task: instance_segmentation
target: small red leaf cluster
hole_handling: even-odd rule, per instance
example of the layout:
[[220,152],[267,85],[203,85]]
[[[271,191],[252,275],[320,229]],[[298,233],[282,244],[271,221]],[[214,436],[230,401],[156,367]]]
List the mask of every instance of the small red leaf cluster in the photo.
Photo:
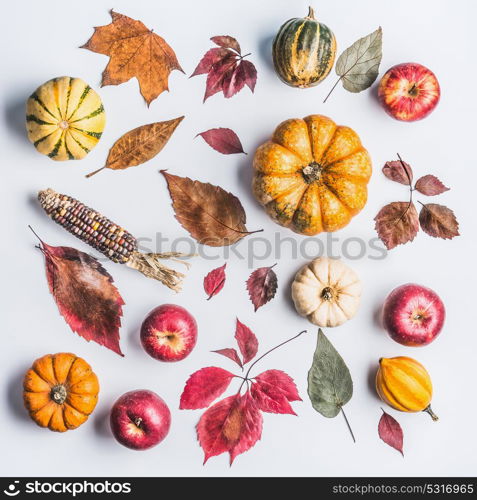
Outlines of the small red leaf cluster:
[[400,159],[396,161],[390,161],[385,164],[382,170],[385,176],[392,181],[408,186],[410,191],[410,197],[409,201],[392,202],[381,209],[374,219],[376,223],[375,228],[379,237],[383,242],[388,250],[392,249],[398,245],[413,241],[420,228],[430,236],[445,239],[451,239],[459,235],[459,226],[453,211],[445,206],[433,203],[425,204],[420,202],[421,208],[419,215],[412,198],[415,191],[426,196],[433,196],[441,194],[449,190],[435,175],[426,175],[419,178],[413,186],[413,172],[411,166]]
[[215,128],[196,134],[203,138],[208,145],[217,151],[225,155],[242,153],[246,154],[243,149],[240,139],[234,131],[228,128]]
[[207,51],[192,74],[191,77],[203,74],[207,74],[206,89],[204,97],[204,101],[211,96],[219,92],[223,92],[223,94],[227,99],[239,92],[246,84],[253,93],[257,78],[257,72],[255,66],[241,54],[241,48],[238,42],[235,38],[228,36],[215,36],[210,40],[218,46]]
[[383,413],[378,424],[378,433],[380,438],[387,444],[398,451],[404,456],[403,449],[403,432],[401,427],[397,420],[383,410],[382,409]]
[[[259,358],[249,367],[245,377],[238,376],[226,370],[216,367],[202,368],[191,375],[187,381],[180,399],[180,409],[193,409],[208,408],[201,417],[197,425],[198,440],[204,452],[204,464],[210,457],[229,452],[231,465],[236,456],[252,448],[261,437],[263,421],[262,412],[296,415],[289,402],[302,401],[292,378],[282,371],[273,369],[266,371],[250,379],[249,372]],[[241,368],[256,357],[258,350],[258,339],[251,330],[237,319],[235,336],[241,356],[234,347],[213,351],[235,361]],[[239,378],[243,380],[236,393],[221,400],[209,407],[211,403],[227,390],[233,378]],[[241,391],[245,385],[245,393]]]
[[[255,312],[262,306],[274,298],[277,290],[278,282],[277,276],[273,269],[276,264],[269,267],[262,267],[253,271],[246,282],[246,287],[251,301],[254,306]],[[204,290],[208,296],[207,301],[221,291],[224,286],[226,278],[225,271],[226,263],[224,265],[209,272],[204,279]],[[236,360],[235,356],[230,353],[225,354],[232,359]]]

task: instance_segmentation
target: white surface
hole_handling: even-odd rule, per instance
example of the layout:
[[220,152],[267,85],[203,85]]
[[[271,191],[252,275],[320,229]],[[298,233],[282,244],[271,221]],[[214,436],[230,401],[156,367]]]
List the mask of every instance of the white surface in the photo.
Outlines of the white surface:
[[[283,20],[307,13],[307,3],[282,0],[226,2],[216,0],[169,2],[102,0],[86,3],[15,0],[4,5],[2,13],[2,118],[0,135],[2,156],[1,209],[2,220],[1,341],[0,470],[2,475],[398,475],[476,475],[475,399],[475,264],[476,238],[474,199],[476,177],[475,160],[475,28],[471,23],[477,13],[477,5],[471,1],[401,1],[392,5],[376,0],[318,2],[315,6],[317,16],[335,31],[340,51],[381,24],[384,32],[384,54],[380,74],[397,62],[416,61],[433,68],[442,85],[442,99],[436,111],[426,120],[412,124],[395,122],[380,109],[371,90],[355,96],[338,87],[325,106],[321,102],[335,80],[334,73],[317,88],[302,91],[286,87],[273,73],[270,58],[270,41]],[[306,257],[292,259],[285,243],[281,260],[272,256],[254,267],[278,263],[279,291],[273,302],[254,313],[243,284],[250,272],[246,259],[230,256],[225,289],[208,303],[202,289],[203,275],[224,262],[220,249],[205,249],[218,260],[196,259],[180,296],[126,267],[106,262],[126,302],[121,336],[125,359],[74,334],[65,323],[47,289],[42,257],[26,224],[31,224],[49,244],[88,248],[45,217],[34,200],[37,190],[48,186],[77,197],[122,224],[137,236],[153,238],[158,230],[172,239],[187,236],[174,217],[161,169],[217,184],[239,195],[247,213],[249,229],[265,228],[264,236],[273,239],[276,232],[301,242],[303,238],[273,224],[254,200],[249,189],[252,153],[281,120],[321,112],[356,129],[373,158],[374,170],[367,207],[338,237],[375,238],[373,218],[385,202],[408,199],[405,187],[386,181],[379,168],[398,152],[414,167],[416,175],[434,173],[452,188],[437,201],[453,208],[459,219],[463,236],[450,241],[434,240],[421,233],[413,243],[393,250],[385,260],[360,259],[350,262],[365,282],[362,306],[355,319],[327,334],[349,365],[354,381],[354,397],[345,408],[358,440],[353,444],[341,416],[331,421],[314,412],[306,395],[306,377],[315,345],[315,329],[295,313],[289,298],[289,282]],[[82,162],[55,163],[37,153],[25,138],[23,109],[26,97],[42,82],[59,75],[81,76],[97,90],[107,57],[78,49],[92,34],[92,27],[110,23],[110,8],[145,22],[172,45],[186,73],[172,72],[169,93],[164,93],[147,109],[135,81],[99,89],[107,112],[107,128],[97,148]],[[178,411],[179,397],[188,375],[203,366],[216,365],[233,370],[232,363],[209,350],[232,346],[236,315],[256,332],[262,352],[306,327],[310,333],[264,359],[256,369],[279,368],[296,379],[304,402],[292,403],[299,417],[265,414],[262,440],[229,468],[227,455],[212,458],[204,468],[194,429],[202,411]],[[21,405],[21,376],[37,356],[70,350],[90,361],[101,381],[100,403],[91,419],[78,430],[60,435],[35,427]],[[434,424],[426,414],[402,414],[389,410],[403,425],[405,436],[405,459],[382,443],[376,434],[382,404],[375,395],[371,382],[379,356],[411,355],[424,363],[432,375],[435,388],[433,406],[441,421]],[[396,286],[410,280],[435,288],[446,303],[448,317],[443,334],[433,345],[420,349],[406,348],[391,341],[374,320],[385,295]],[[138,388],[154,389],[169,404],[174,418],[170,434],[160,446],[147,452],[133,452],[116,444],[109,431],[107,419],[110,406],[123,392]],[[187,78],[210,45],[209,37],[220,34],[235,35],[258,68],[258,82],[254,96],[246,89],[228,101],[218,94],[202,105],[205,77]],[[144,354],[138,340],[138,327],[150,309],[168,301],[186,306],[196,316],[200,328],[198,346],[185,361],[175,364],[162,364]],[[104,171],[88,181],[83,175],[102,165],[112,143],[124,132],[145,123],[172,118],[184,114],[186,118],[162,153],[148,164],[122,172]],[[194,135],[215,126],[231,127],[238,133],[249,156],[222,156]],[[245,238],[236,248],[246,255],[248,242]]]

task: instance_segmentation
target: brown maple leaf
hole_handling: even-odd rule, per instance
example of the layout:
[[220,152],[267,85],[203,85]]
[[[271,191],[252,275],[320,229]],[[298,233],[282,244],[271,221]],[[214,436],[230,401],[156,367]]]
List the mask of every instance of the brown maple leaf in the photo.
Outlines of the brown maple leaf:
[[94,28],[94,35],[81,47],[111,57],[102,75],[102,86],[109,85],[118,85],[136,77],[139,83],[141,93],[148,105],[164,91],[168,90],[168,78],[171,71],[176,70],[183,71],[173,50],[164,39],[146,27],[143,23],[111,10],[112,22],[107,25]]

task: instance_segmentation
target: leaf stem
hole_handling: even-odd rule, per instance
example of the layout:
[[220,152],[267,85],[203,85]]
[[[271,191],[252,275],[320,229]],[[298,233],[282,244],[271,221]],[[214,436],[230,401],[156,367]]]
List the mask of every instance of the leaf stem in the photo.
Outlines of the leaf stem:
[[356,440],[353,432],[349,422],[345,413],[342,406],[340,408],[344,418],[347,426],[352,437],[354,443],[356,443]]
[[244,383],[249,380],[249,374],[254,365],[266,356],[275,350],[284,345],[297,338],[302,335],[302,334],[307,332],[307,330],[303,330],[303,331],[279,344],[269,350],[262,355],[258,358],[249,366],[242,383],[239,388],[238,392],[239,394],[241,390]]
[[342,77],[340,77],[335,83],[325,98],[323,102],[324,103],[326,103],[327,100],[338,84],[341,81]]
[[244,55],[241,55],[239,56],[241,60],[245,58],[246,57],[250,56],[252,53],[248,53]]
[[85,175],[86,178],[89,178],[98,173],[107,167],[105,166],[102,167],[94,171],[89,173],[90,174]]

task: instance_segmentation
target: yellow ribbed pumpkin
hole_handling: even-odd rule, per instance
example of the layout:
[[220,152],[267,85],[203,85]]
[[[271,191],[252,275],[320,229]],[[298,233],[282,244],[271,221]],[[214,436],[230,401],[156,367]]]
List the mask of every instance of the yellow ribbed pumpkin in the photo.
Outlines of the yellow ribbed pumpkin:
[[430,415],[435,422],[438,418],[433,412],[430,405],[432,397],[432,383],[429,374],[422,364],[410,357],[401,356],[392,358],[381,358],[379,361],[379,368],[376,377],[376,389],[381,399],[395,409],[404,412],[415,412],[424,411],[430,414]]
[[28,137],[39,152],[57,161],[82,159],[95,147],[101,136],[105,125],[105,116],[103,104],[98,94],[82,79],[64,76],[52,79],[39,87],[28,99],[26,109],[26,122]]

